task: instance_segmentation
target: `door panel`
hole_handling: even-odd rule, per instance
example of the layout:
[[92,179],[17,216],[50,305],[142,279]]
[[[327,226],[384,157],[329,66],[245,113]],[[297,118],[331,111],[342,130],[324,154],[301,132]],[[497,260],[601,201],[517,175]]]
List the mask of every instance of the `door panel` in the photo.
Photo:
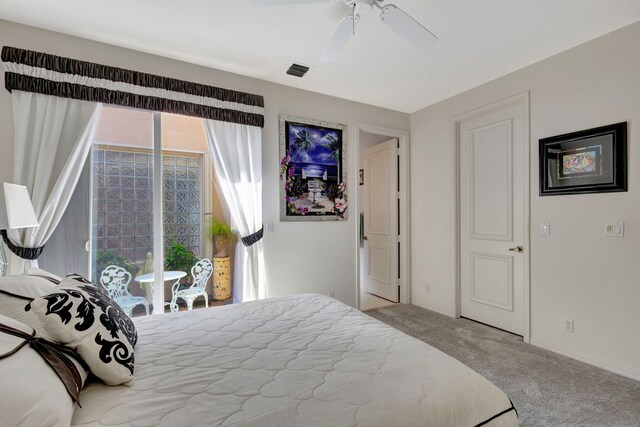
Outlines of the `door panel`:
[[511,135],[512,125],[511,120],[502,122],[470,131],[471,157],[470,166],[472,170],[471,181],[471,230],[472,238],[502,240],[512,240],[512,223],[513,219],[512,198],[512,170]]
[[521,335],[524,333],[524,253],[512,250],[525,244],[525,189],[528,184],[525,161],[525,107],[521,102],[510,105],[473,116],[459,122],[460,166],[461,312],[463,316]]
[[476,302],[512,311],[513,309],[513,258],[509,257],[472,253],[471,256],[471,266],[472,270],[470,299]]
[[383,236],[391,236],[391,225],[390,221],[391,209],[387,195],[392,191],[392,183],[390,179],[392,175],[392,167],[389,163],[390,152],[395,153],[395,147],[390,148],[385,148],[380,151],[375,151],[369,154],[365,154],[368,165],[369,184],[368,189],[373,189],[374,194],[369,196],[369,223],[369,227],[368,234],[377,234]]
[[363,278],[365,291],[395,302],[399,300],[397,279],[398,269],[397,244],[397,223],[398,219],[397,202],[397,139],[393,139],[386,142],[376,145],[365,150],[364,215],[365,232],[364,249],[365,276]]
[[386,285],[392,285],[392,266],[390,262],[391,256],[389,247],[384,245],[369,244],[369,250],[367,251],[368,257],[368,263],[369,267],[368,272],[368,276],[370,279]]

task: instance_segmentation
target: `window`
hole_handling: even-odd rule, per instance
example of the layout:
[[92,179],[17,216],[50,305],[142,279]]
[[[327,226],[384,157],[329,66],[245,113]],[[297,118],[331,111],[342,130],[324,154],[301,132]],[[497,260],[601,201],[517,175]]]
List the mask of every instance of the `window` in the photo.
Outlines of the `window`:
[[[128,265],[136,266],[146,260],[147,253],[153,252],[153,151],[145,149],[122,148],[96,145],[93,150],[92,162],[93,194],[93,247],[96,252],[92,268],[92,277],[97,277],[106,266],[104,263],[122,259]],[[184,245],[199,258],[203,256],[201,236],[203,214],[201,201],[202,187],[202,154],[188,154],[172,153],[162,154],[163,172],[163,214],[164,248],[166,254],[173,242]],[[133,275],[138,272],[131,269]]]

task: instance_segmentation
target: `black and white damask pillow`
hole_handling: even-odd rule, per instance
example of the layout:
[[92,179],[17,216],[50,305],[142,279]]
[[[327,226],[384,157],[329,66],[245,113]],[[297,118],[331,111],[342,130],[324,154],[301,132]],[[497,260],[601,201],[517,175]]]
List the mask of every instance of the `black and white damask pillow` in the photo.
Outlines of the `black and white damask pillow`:
[[88,366],[93,374],[109,385],[125,384],[133,379],[134,363],[134,347],[137,341],[137,333],[133,322],[109,296],[105,290],[78,275],[69,275],[50,293],[34,299],[25,309],[33,311],[42,324],[42,327],[52,339],[68,347],[75,349]]

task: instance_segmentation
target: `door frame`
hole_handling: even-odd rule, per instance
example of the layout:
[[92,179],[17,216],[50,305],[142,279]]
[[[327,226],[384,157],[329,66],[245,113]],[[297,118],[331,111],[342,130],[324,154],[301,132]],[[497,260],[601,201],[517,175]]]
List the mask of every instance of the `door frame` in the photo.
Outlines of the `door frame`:
[[523,340],[526,344],[530,342],[530,237],[531,230],[530,217],[530,187],[531,183],[530,170],[530,154],[531,150],[530,133],[530,95],[529,90],[515,95],[454,116],[450,119],[451,133],[451,144],[454,151],[454,157],[453,177],[455,196],[453,200],[454,226],[453,246],[454,268],[453,272],[455,293],[453,311],[456,318],[460,318],[461,313],[461,219],[460,198],[461,194],[460,181],[460,123],[465,120],[510,106],[519,104],[523,105],[524,117],[524,148],[523,152],[524,158],[524,199],[525,203],[523,220],[524,226],[524,238],[523,245],[525,249],[524,260],[523,306],[524,323]]
[[[400,263],[399,267],[400,277],[400,287],[399,304],[407,304],[411,303],[410,275],[411,271],[410,210],[410,179],[409,148],[410,136],[409,132],[361,123],[356,123],[355,130],[356,168],[352,176],[358,177],[358,170],[364,168],[360,163],[360,131],[395,138],[399,140],[400,172],[400,194],[406,196],[400,198]],[[361,284],[360,269],[360,248],[359,237],[360,233],[359,214],[361,207],[358,202],[361,190],[354,179],[354,185],[356,189],[355,202],[355,212],[356,220],[354,225],[356,232],[354,242],[356,257],[356,308],[360,309],[360,288]]]

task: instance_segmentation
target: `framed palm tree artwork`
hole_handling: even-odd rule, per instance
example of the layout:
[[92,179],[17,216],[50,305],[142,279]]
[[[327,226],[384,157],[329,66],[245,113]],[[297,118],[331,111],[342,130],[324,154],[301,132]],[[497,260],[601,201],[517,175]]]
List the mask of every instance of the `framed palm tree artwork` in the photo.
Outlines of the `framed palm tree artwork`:
[[338,221],[347,219],[346,129],[346,125],[325,122],[284,115],[279,116],[280,144],[280,216],[282,221]]

